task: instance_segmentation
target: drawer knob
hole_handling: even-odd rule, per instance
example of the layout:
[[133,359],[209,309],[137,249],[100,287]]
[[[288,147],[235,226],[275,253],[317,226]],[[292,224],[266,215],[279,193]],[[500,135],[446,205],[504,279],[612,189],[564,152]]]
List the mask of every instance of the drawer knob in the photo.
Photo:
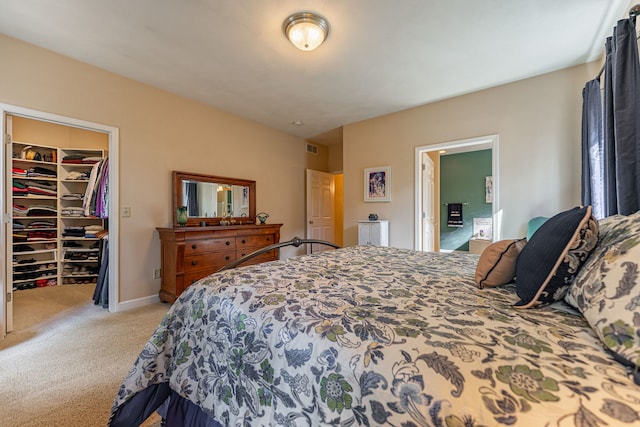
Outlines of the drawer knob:
[[230,260],[230,256],[227,255],[225,258],[225,260],[228,260],[226,261]]
[[197,265],[197,261],[192,261],[191,264],[192,265],[194,266]]
[[226,241],[225,244],[225,245],[229,246],[230,245],[230,241]]
[[240,242],[242,242],[242,244],[246,244],[246,240],[244,239]]
[[197,249],[197,244],[192,244],[192,249],[195,249],[193,250]]
[[270,237],[266,237],[266,240],[267,242],[270,241]]

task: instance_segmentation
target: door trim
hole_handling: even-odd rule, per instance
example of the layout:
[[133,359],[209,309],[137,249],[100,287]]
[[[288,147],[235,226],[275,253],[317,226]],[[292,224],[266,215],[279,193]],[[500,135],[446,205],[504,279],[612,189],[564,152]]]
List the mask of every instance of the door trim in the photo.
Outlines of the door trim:
[[[0,127],[3,143],[3,149],[0,153],[0,164],[2,164],[2,175],[0,179],[0,183],[4,183],[7,175],[6,167],[9,163],[7,147],[5,143],[5,121],[6,115],[11,115],[104,133],[108,134],[109,144],[109,278],[109,304],[108,311],[113,312],[120,311],[119,298],[119,208],[119,128],[64,116],[16,106],[0,103],[0,114],[1,118]],[[8,281],[6,244],[0,250],[0,277],[1,281],[0,292],[0,338],[6,334],[6,321],[5,316],[6,300]],[[0,241],[6,241],[9,227],[8,203],[3,197],[0,201],[0,210],[3,216],[0,231]]]
[[415,206],[414,219],[415,223],[414,246],[415,250],[421,251],[423,246],[422,212],[422,196],[423,188],[421,174],[422,154],[428,152],[434,151],[458,149],[462,152],[469,151],[473,151],[474,146],[483,145],[489,145],[492,150],[493,201],[492,206],[492,213],[494,220],[493,240],[497,241],[501,239],[501,211],[499,201],[499,138],[498,134],[470,138],[462,140],[453,141],[416,147],[415,152]]

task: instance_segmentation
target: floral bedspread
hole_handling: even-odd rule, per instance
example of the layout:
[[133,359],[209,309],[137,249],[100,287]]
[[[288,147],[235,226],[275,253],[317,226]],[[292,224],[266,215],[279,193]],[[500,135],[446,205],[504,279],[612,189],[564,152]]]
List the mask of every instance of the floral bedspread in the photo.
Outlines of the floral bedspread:
[[479,290],[473,283],[477,255],[424,253],[392,248],[359,246],[236,269],[210,276],[189,287],[172,307],[147,344],[120,389],[113,406],[112,418],[125,403],[143,390],[163,382],[224,425],[277,426],[505,426],[613,426],[640,421],[640,387],[635,385],[623,366],[610,357],[581,316],[562,306],[517,311],[511,307],[518,299],[512,286]]

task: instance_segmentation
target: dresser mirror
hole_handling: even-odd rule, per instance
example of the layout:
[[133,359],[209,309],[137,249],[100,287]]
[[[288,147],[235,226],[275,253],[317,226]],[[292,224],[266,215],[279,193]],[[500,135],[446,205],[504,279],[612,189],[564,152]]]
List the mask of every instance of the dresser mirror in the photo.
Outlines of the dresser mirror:
[[187,221],[186,226],[200,226],[254,224],[256,213],[255,203],[256,197],[256,181],[201,174],[173,171],[173,225],[178,227],[177,208],[183,206],[187,207]]

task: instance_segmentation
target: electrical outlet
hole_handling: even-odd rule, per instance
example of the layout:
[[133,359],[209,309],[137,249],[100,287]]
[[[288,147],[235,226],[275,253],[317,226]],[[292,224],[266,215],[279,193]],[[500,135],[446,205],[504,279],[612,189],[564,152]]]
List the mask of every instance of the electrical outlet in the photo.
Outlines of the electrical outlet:
[[157,279],[161,278],[161,269],[153,269],[153,279]]
[[121,210],[121,216],[124,217],[130,217],[131,215],[131,208],[129,207],[122,207]]

